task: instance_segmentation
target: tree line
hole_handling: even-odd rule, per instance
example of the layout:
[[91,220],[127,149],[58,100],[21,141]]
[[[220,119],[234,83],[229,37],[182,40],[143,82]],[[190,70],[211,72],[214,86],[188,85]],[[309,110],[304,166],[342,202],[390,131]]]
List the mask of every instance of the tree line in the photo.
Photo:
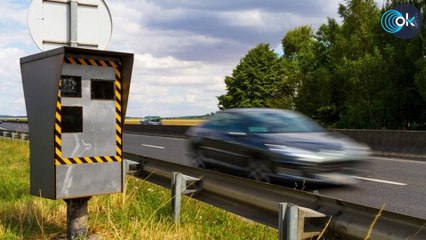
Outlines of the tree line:
[[388,1],[381,8],[372,0],[347,0],[337,8],[342,20],[340,24],[332,17],[315,32],[311,26],[300,26],[287,32],[282,39],[283,56],[278,56],[266,42],[259,44],[248,52],[234,69],[231,75],[225,77],[227,93],[218,97],[220,109],[247,107],[269,107],[295,110],[310,116],[326,127],[337,128],[386,129],[426,129],[426,59],[425,28],[416,36],[408,40],[399,39],[384,31],[379,23],[383,13],[397,4],[407,2],[422,10],[423,21],[426,19],[424,1]]

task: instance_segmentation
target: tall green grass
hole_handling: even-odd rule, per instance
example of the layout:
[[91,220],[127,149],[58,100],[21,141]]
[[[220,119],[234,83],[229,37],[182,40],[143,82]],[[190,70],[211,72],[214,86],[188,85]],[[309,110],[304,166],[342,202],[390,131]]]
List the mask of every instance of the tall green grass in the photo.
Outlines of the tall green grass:
[[[170,199],[170,191],[142,180],[127,176],[127,188],[124,194],[116,194],[96,196],[89,201],[89,234],[95,234],[102,239],[219,239],[276,239],[278,234],[276,230],[260,224],[256,224],[222,210],[187,197],[183,198],[180,224],[175,224],[171,216]],[[0,239],[50,239],[66,235],[66,205],[64,201],[58,200],[50,200],[29,195],[29,151],[27,143],[22,144],[18,141],[13,143],[0,139]]]

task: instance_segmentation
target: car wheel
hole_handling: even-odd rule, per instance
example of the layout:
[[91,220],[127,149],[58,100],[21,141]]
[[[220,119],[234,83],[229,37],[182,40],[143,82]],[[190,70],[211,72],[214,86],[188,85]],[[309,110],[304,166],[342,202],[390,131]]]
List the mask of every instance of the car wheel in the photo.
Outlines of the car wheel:
[[264,162],[252,160],[248,163],[248,178],[252,179],[269,183],[271,182],[270,175],[272,173],[270,169],[266,163]]
[[201,168],[205,168],[205,164],[204,157],[201,150],[197,149],[196,151],[195,149],[192,158],[192,165],[195,167]]

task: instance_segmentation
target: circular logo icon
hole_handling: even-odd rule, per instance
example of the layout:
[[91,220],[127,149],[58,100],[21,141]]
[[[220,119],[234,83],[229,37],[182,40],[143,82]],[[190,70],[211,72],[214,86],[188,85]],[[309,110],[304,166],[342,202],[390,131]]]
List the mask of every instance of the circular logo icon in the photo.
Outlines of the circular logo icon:
[[412,5],[408,4],[402,4],[398,5],[384,13],[381,18],[381,25],[384,30],[389,33],[401,39],[409,39],[415,36],[421,31],[423,22],[422,15],[420,11]]
[[402,28],[402,26],[397,25],[398,18],[399,19],[403,17],[403,16],[399,11],[395,10],[388,10],[382,15],[381,22],[383,28],[386,32],[391,33],[395,33],[399,32]]

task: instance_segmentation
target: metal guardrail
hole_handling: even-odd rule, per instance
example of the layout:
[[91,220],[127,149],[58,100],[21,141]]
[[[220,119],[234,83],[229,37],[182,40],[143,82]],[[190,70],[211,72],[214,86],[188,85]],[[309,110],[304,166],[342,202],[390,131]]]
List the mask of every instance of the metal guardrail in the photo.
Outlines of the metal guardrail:
[[[124,158],[140,162],[147,180],[165,187],[170,188],[172,171],[176,171],[197,178],[203,178],[203,189],[192,197],[263,224],[278,228],[278,217],[279,203],[284,202],[311,209],[332,217],[327,233],[328,239],[364,239],[367,235],[371,224],[379,213],[379,209],[359,205],[320,195],[251,180],[182,165],[127,153]],[[383,210],[373,228],[369,239],[390,239],[394,240],[403,239],[426,239],[426,220],[390,212]],[[325,226],[323,221],[314,221],[306,224],[312,227],[316,228]]]
[[21,139],[20,140],[22,144],[24,140],[28,140],[29,138],[29,134],[25,132],[20,132],[10,131],[2,129],[0,129],[0,137],[2,137],[4,141],[6,138],[10,138],[11,142],[12,141],[19,139]]

